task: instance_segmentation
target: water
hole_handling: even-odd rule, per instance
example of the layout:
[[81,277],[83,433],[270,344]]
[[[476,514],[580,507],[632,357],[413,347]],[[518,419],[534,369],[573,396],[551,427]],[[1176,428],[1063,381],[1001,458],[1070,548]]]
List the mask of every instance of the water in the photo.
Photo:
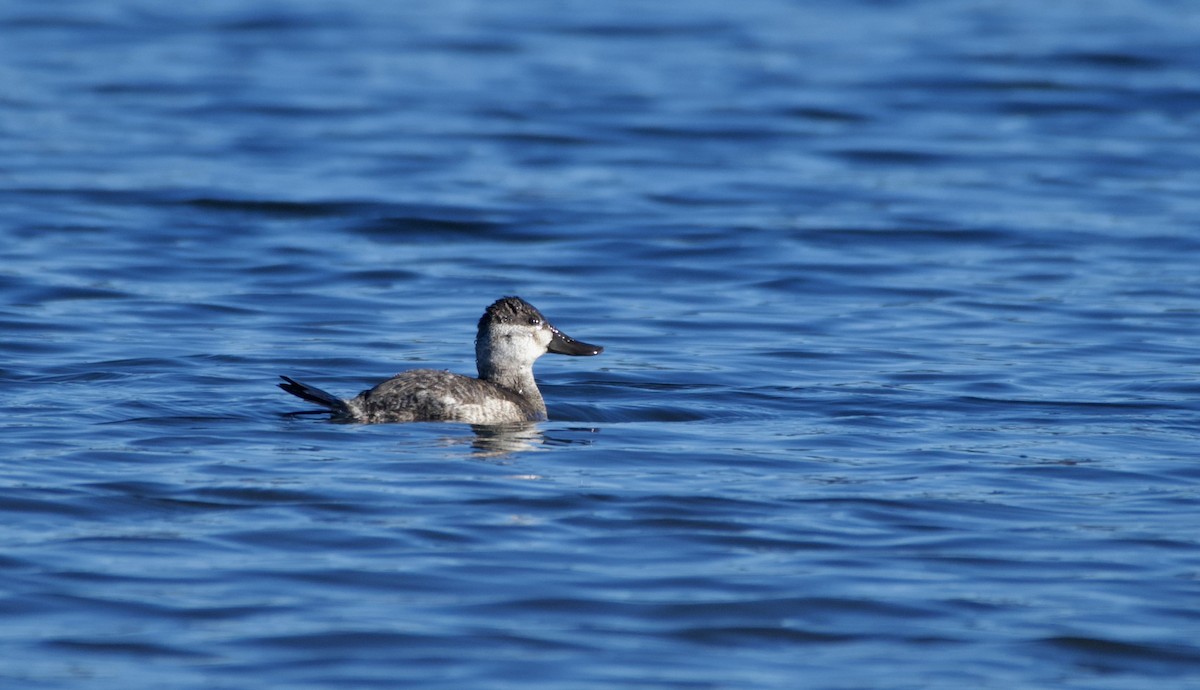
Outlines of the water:
[[[902,2],[793,3],[777,0],[653,7],[623,2],[360,2],[0,3],[0,377],[4,455],[0,474],[0,686],[18,688],[1103,688],[1186,688],[1200,684],[1200,466],[1200,271],[1200,14],[1191,2],[1116,0],[1087,4]],[[552,420],[524,432],[435,424],[352,426],[287,415],[306,406],[273,387],[283,373],[349,396],[406,367],[470,371],[474,322],[502,294],[525,296],[568,334],[608,348],[597,358],[544,357],[537,368]]]

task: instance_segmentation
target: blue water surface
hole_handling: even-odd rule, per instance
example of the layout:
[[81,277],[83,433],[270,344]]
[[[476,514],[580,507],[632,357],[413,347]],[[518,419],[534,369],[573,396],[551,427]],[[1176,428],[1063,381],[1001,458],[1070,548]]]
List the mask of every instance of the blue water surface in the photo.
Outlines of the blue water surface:
[[[368,2],[11,2],[0,4],[0,688],[34,689],[617,688],[1039,688],[1141,690],[1200,687],[1200,7],[1184,0],[799,2],[592,3],[569,0]],[[599,358],[546,357],[537,365],[551,420],[526,430],[443,424],[331,425],[273,385],[283,373],[348,396],[408,367],[472,371],[474,324],[485,306],[506,293],[524,296],[568,334],[607,347]]]

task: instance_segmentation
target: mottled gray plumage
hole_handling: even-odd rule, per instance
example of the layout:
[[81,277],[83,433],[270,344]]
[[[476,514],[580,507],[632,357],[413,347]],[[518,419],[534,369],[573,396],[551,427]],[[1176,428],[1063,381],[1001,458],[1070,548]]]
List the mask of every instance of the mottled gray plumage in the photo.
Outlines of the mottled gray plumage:
[[280,387],[291,394],[327,408],[335,419],[367,423],[425,421],[452,421],[476,424],[493,424],[545,420],[547,411],[532,372],[533,363],[545,352],[582,356],[598,355],[604,348],[571,339],[552,326],[536,308],[518,297],[504,297],[489,306],[479,321],[475,344],[478,379],[443,371],[423,369],[406,371],[348,400],[343,400],[318,388],[284,377]]

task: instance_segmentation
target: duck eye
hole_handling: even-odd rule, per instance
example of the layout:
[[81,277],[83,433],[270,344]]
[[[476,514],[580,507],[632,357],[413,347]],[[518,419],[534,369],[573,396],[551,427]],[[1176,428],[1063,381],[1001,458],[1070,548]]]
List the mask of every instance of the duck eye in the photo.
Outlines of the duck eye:
[[528,323],[532,326],[539,326],[542,322],[540,318],[536,317],[530,317]]

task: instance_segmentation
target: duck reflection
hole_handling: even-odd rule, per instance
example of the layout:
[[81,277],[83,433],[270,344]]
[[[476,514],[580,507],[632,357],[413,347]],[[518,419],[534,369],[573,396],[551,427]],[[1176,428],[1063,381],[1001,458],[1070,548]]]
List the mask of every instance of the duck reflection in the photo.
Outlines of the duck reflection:
[[523,422],[495,425],[471,425],[475,438],[471,441],[472,455],[476,457],[497,457],[516,453],[536,450],[546,442],[545,436],[536,423]]
[[471,456],[476,458],[491,459],[501,458],[517,453],[543,450],[545,446],[589,445],[591,441],[585,438],[571,438],[563,432],[574,432],[595,433],[599,429],[589,428],[577,428],[557,429],[548,435],[539,424],[531,422],[514,422],[514,423],[495,425],[471,425],[473,438],[453,437],[444,439],[447,445],[457,445],[469,443],[472,449]]

